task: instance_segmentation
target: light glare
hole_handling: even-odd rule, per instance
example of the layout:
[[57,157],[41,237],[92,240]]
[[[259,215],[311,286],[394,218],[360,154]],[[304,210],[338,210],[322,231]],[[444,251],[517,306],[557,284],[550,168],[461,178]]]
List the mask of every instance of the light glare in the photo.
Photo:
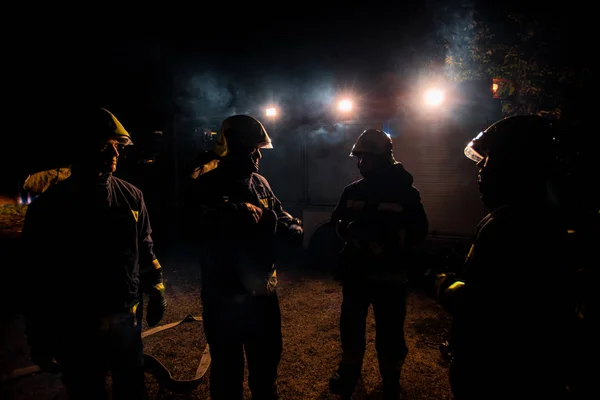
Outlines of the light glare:
[[352,101],[348,99],[344,99],[339,102],[339,109],[344,112],[348,112],[351,111],[352,107]]
[[425,92],[425,102],[429,105],[433,106],[437,106],[441,104],[443,102],[444,98],[444,94],[441,90],[435,89],[430,89]]

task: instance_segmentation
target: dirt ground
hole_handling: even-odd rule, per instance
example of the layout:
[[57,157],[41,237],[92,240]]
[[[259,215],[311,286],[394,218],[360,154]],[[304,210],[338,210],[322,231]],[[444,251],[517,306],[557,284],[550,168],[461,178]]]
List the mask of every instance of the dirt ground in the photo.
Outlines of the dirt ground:
[[[282,267],[279,272],[279,293],[282,312],[283,336],[283,354],[279,370],[279,388],[282,400],[337,399],[328,391],[328,379],[336,368],[340,353],[339,330],[339,316],[342,297],[340,285],[327,274],[297,263],[292,267]],[[450,317],[435,301],[417,289],[409,291],[407,317],[405,323],[407,344],[409,351],[403,370],[401,382],[405,392],[405,399],[418,400],[452,400],[447,377],[448,366],[440,356],[439,344],[444,341],[450,324]],[[192,321],[144,338],[146,353],[155,356],[169,369],[175,379],[185,380],[193,377],[206,345],[201,321]],[[165,270],[169,308],[161,324],[176,322],[188,315],[201,316],[201,305],[199,300],[200,276],[193,259],[184,252],[175,251],[160,258]],[[40,373],[0,382],[0,400],[54,400],[67,399],[58,375]],[[0,380],[15,369],[30,366],[20,315],[4,308],[0,329]],[[354,394],[354,399],[380,399],[378,390],[380,382],[375,351],[374,320],[371,310],[367,322],[367,351],[364,362],[362,379]],[[152,399],[209,399],[208,386],[210,367],[194,391],[184,395],[161,390],[156,379],[147,373],[147,383]],[[250,393],[245,383],[245,399],[250,399]]]

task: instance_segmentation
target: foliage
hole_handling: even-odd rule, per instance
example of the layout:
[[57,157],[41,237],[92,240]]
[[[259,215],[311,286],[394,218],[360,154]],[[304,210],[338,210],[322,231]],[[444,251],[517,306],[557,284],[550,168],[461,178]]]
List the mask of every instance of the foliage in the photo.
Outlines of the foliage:
[[446,52],[446,73],[452,79],[458,81],[495,78],[500,80],[496,94],[501,99],[503,112],[506,116],[517,114],[533,114],[546,115],[555,119],[560,118],[565,105],[565,94],[568,87],[581,85],[585,70],[564,60],[569,57],[561,58],[561,52],[566,51],[561,45],[564,23],[517,13],[509,13],[507,17],[495,22],[485,19],[471,10],[459,17],[444,35],[443,42]]

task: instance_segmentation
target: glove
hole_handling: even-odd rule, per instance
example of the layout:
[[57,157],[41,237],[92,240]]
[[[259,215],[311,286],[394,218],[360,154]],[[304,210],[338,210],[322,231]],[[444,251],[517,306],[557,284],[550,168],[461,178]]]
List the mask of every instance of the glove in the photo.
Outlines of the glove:
[[346,226],[345,233],[346,240],[353,241],[355,240],[361,242],[370,242],[374,240],[377,236],[376,232],[373,231],[373,227],[363,221],[352,221]]
[[347,240],[347,234],[348,228],[350,224],[348,224],[341,220],[339,220],[335,222],[335,230],[337,237],[345,241]]
[[466,284],[462,281],[453,273],[445,273],[437,275],[435,286],[436,293],[439,300],[445,310],[453,315],[455,310],[460,309],[464,307],[465,288]]
[[288,227],[288,235],[289,235],[293,238],[299,237],[303,235],[303,230],[302,226],[295,224],[293,224]]
[[32,318],[25,317],[25,331],[30,352],[30,358],[32,362],[40,368],[40,371],[54,373],[60,372],[60,367],[54,359],[54,338],[52,332],[48,327],[50,326],[49,322],[44,318],[30,317]]
[[162,319],[167,306],[167,302],[164,294],[154,294],[149,297],[147,308],[146,320],[149,326],[152,327],[158,324]]
[[288,213],[284,211],[278,222],[278,230],[288,237],[292,239],[292,240],[300,238],[303,236],[303,232],[302,221],[298,218],[294,218]]
[[41,372],[57,373],[61,371],[60,365],[55,361],[47,343],[44,343],[44,340],[40,341],[30,339],[29,342],[30,352],[31,356],[30,357],[33,363],[39,367]]
[[260,219],[258,223],[258,233],[267,235],[270,237],[275,234],[277,223],[277,216],[274,211],[265,209],[266,210],[258,209],[261,211],[261,215]]
[[241,205],[243,206],[242,210],[246,211],[247,216],[248,214],[249,222],[256,224],[260,221],[262,217],[263,211],[261,208],[254,205],[250,203],[242,203]]
[[49,356],[39,356],[41,355],[34,356],[32,355],[31,359],[34,364],[38,366],[41,372],[56,373],[61,373],[61,366],[55,361],[53,357]]
[[[456,274],[452,273],[439,273],[441,274],[436,274],[435,278],[434,289],[437,297],[441,297],[453,291],[459,286],[463,286],[465,284],[457,279]],[[454,289],[447,290],[452,287]]]

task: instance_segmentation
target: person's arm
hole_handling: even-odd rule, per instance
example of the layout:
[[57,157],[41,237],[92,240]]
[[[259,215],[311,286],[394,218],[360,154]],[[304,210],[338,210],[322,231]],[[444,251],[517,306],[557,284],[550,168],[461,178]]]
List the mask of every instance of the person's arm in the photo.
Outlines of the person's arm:
[[337,235],[343,240],[347,240],[347,229],[350,222],[348,215],[347,200],[347,191],[348,190],[344,189],[337,204],[332,212],[331,216],[330,223],[334,228]]
[[152,237],[152,231],[148,213],[143,196],[141,195],[139,201],[139,211],[137,224],[139,224],[139,244],[140,282],[141,291],[148,296],[148,300],[146,320],[151,327],[157,325],[162,319],[167,306],[167,301],[165,295],[165,288],[163,276],[163,270],[153,250],[154,244]]
[[408,245],[412,247],[422,242],[427,236],[429,227],[428,218],[421,199],[419,191],[416,188],[412,187],[408,192],[406,201],[404,203],[404,222],[406,229],[406,238],[408,242]]
[[282,203],[274,193],[267,180],[261,177],[261,182],[266,189],[273,200],[273,211],[277,218],[276,233],[280,236],[292,239],[301,239],[303,236],[303,226],[301,218],[294,217],[284,209]]
[[197,240],[214,239],[215,235],[223,238],[233,231],[237,231],[241,228],[256,225],[262,217],[262,209],[248,202],[233,202],[222,196],[219,190],[205,176],[201,176],[191,184],[186,199],[185,213],[183,219],[186,237]]

